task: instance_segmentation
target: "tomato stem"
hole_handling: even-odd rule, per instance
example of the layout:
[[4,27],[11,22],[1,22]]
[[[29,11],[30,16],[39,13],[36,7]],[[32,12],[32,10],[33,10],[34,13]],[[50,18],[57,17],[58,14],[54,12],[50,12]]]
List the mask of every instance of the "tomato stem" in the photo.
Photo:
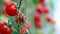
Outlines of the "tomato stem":
[[20,8],[22,1],[23,0],[20,0],[18,8]]

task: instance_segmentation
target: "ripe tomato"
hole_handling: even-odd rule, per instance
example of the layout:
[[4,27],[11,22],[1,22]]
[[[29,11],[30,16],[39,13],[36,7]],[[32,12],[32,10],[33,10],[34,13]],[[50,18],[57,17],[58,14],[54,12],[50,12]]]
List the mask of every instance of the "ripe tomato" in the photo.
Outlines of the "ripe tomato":
[[12,30],[10,28],[7,32],[7,34],[12,34]]
[[47,22],[51,22],[52,20],[53,19],[49,16],[46,17]]
[[20,29],[20,34],[22,34],[26,33],[26,30],[24,29]]
[[44,10],[43,11],[43,6],[41,5],[37,5],[36,8],[36,12],[37,12],[41,14],[42,14]]
[[9,29],[8,31],[7,23],[6,22],[2,22],[1,24],[0,22],[0,33],[3,34],[12,34],[12,30]]
[[17,11],[15,3],[9,3],[6,7],[6,12],[9,16],[13,16],[17,15],[18,11]]
[[44,9],[44,14],[48,14],[50,9],[49,7],[45,5],[43,9]]
[[38,2],[42,4],[45,3],[45,0],[38,0]]
[[2,22],[4,23],[0,23],[0,32],[3,34],[5,34],[7,31],[7,27],[6,22]]
[[34,22],[38,22],[41,21],[41,15],[37,13],[36,13],[34,17]]
[[22,14],[18,13],[18,18],[22,18],[23,17]]
[[36,22],[38,23],[35,23],[35,27],[38,28],[42,28],[42,24],[40,22]]

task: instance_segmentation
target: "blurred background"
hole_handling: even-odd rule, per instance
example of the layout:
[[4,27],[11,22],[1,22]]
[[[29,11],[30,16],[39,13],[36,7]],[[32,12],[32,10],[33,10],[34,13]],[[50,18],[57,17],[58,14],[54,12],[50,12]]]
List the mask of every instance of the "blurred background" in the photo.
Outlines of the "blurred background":
[[[46,15],[45,14],[41,17],[43,17],[42,23],[43,21],[42,25],[43,23],[43,27],[38,29],[36,27],[35,29],[34,20],[33,19],[36,12],[35,8],[39,3],[38,4],[37,0],[22,0],[21,9],[21,10],[19,10],[20,12],[22,9],[23,14],[25,15],[27,19],[25,20],[27,20],[31,23],[31,27],[29,31],[30,33],[31,34],[60,34],[60,0],[45,0],[46,5],[50,7],[49,14],[47,15],[49,15],[55,20],[55,24],[51,24],[46,22],[44,19]],[[6,21],[7,23],[7,21],[9,18],[9,17],[2,13],[2,7],[4,6],[2,0],[0,0],[0,22]],[[12,1],[18,4],[19,4],[19,1],[21,0],[10,0]],[[15,20],[13,17],[11,19]],[[15,24],[15,26],[16,26],[16,25]],[[15,34],[15,33],[14,32],[14,34]]]

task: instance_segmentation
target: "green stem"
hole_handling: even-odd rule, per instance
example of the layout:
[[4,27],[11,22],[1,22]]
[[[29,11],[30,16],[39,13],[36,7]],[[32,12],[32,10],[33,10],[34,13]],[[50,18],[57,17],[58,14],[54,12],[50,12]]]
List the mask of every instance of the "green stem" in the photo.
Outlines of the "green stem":
[[[18,24],[18,34],[20,34],[20,29],[21,27],[19,26],[22,26]],[[22,0],[20,0],[20,2],[18,8],[19,10],[21,7]]]
[[20,8],[22,1],[23,0],[20,0],[20,2],[18,8]]

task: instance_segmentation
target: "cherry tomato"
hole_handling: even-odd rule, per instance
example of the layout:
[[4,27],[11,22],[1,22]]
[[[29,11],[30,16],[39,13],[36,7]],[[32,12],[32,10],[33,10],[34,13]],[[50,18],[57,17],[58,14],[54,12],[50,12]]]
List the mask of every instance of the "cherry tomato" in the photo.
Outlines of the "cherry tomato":
[[18,18],[22,18],[23,17],[22,14],[18,13]]
[[17,15],[18,11],[17,12],[16,5],[13,3],[11,3],[7,5],[6,8],[6,12],[9,16],[13,16]]
[[7,27],[6,22],[2,22],[4,23],[0,23],[0,32],[3,34],[5,34],[7,31]]
[[38,0],[39,3],[45,3],[45,0]]
[[13,31],[10,29],[7,31],[7,34],[12,34]]
[[38,22],[41,21],[41,15],[37,13],[36,13],[34,17],[34,22]]
[[26,30],[24,29],[20,29],[20,34],[26,33]]
[[0,33],[3,34],[11,34],[13,32],[9,29],[8,31],[7,23],[6,22],[2,22],[1,24],[0,22]]
[[41,5],[37,5],[36,8],[36,12],[37,12],[41,14],[42,14],[44,10],[43,11],[43,6]]
[[35,23],[35,27],[38,28],[42,28],[42,24],[40,22],[36,22],[38,23]]
[[46,17],[47,22],[51,22],[52,20],[53,19],[49,16]]
[[48,14],[49,13],[49,9],[51,9],[47,6],[44,6],[43,10],[44,8],[44,14]]

